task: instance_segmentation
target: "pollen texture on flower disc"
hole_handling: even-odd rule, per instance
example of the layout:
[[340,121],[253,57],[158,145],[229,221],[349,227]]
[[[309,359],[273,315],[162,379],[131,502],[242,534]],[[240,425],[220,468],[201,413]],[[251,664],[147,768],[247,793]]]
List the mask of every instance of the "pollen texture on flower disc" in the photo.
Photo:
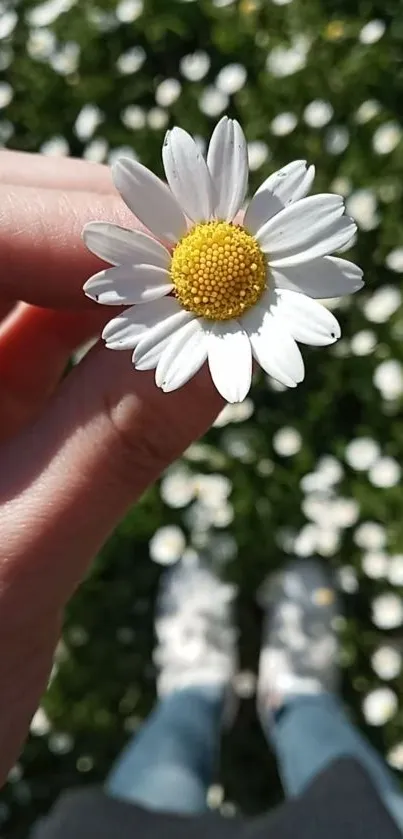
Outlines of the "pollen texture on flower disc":
[[255,239],[241,226],[221,221],[196,224],[179,242],[173,251],[170,272],[175,294],[183,308],[194,313],[198,316],[216,321],[222,321],[240,317],[258,301],[266,287],[266,261],[264,255]]

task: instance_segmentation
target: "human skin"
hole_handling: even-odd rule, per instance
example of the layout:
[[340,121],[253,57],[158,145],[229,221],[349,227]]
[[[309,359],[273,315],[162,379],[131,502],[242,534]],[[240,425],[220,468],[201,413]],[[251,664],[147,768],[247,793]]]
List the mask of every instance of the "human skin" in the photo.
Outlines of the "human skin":
[[83,161],[53,159],[3,150],[0,154],[0,685],[0,779],[3,783],[18,754],[41,696],[45,690],[65,604],[88,569],[92,559],[126,511],[187,446],[206,431],[223,405],[205,368],[191,381],[175,393],[165,394],[155,387],[153,372],[134,372],[128,352],[110,352],[98,343],[68,375],[61,379],[72,350],[98,333],[111,315],[110,307],[98,307],[85,297],[81,288],[87,278],[105,265],[86,250],[80,235],[85,222],[102,218],[131,228],[137,224],[113,188],[108,168]]

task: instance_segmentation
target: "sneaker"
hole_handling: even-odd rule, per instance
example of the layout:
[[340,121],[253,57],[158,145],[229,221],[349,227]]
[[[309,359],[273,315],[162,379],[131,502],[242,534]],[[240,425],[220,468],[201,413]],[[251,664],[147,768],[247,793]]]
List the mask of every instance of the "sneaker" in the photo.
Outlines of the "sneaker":
[[182,560],[164,575],[157,603],[155,628],[157,640],[154,661],[158,669],[157,687],[159,696],[165,696],[175,691],[194,686],[212,686],[229,688],[233,681],[237,667],[236,643],[238,634],[233,624],[232,610],[236,587],[222,582],[209,568],[198,561],[186,562]]
[[337,690],[338,678],[338,645],[335,627],[335,618],[339,615],[338,600],[330,576],[318,560],[300,560],[291,561],[282,571],[269,578],[260,591],[257,600],[266,611],[264,623],[258,682],[258,711],[270,709],[276,710],[282,706],[288,697],[298,695],[308,695]]

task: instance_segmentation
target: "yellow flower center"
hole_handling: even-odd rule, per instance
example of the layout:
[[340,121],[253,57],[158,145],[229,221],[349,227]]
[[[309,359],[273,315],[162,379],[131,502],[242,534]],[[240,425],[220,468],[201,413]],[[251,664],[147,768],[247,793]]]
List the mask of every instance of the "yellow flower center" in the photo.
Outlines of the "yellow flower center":
[[222,321],[240,317],[258,301],[266,287],[266,260],[256,240],[243,227],[222,221],[212,221],[197,224],[178,243],[173,251],[170,272],[175,294],[183,308],[207,319]]

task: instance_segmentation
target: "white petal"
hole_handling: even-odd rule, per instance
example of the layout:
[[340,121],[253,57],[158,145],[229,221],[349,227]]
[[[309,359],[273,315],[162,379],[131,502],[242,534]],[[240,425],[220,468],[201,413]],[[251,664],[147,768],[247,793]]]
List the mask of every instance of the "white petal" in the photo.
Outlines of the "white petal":
[[306,196],[311,187],[315,176],[315,166],[308,166],[306,160],[297,160],[288,164],[268,177],[259,188],[257,194],[263,191],[269,192],[279,198],[284,205],[294,202]]
[[211,218],[213,206],[213,191],[210,175],[205,161],[200,150],[191,136],[181,128],[176,127],[166,133],[162,153],[165,172],[170,189],[185,213],[193,222],[207,221]]
[[287,290],[279,290],[273,293],[277,299],[271,306],[270,310],[274,317],[282,322],[296,341],[313,346],[325,346],[333,343],[340,337],[341,331],[338,322],[332,313],[319,303],[303,294]]
[[130,305],[155,300],[169,293],[173,288],[168,271],[166,269],[151,265],[124,265],[99,272],[88,280],[83,287],[85,294],[90,298],[101,304],[108,305]]
[[152,352],[161,354],[167,345],[166,340],[172,337],[173,334],[185,324],[194,319],[194,315],[190,312],[185,311],[179,307],[179,311],[163,319],[147,329],[146,333],[141,335],[133,355],[133,363],[137,369],[144,369],[144,359],[147,355],[147,366],[150,359],[149,353]]
[[285,208],[280,199],[269,191],[258,191],[253,197],[246,211],[243,222],[244,227],[254,235],[272,218]]
[[345,243],[337,250],[341,253],[345,253],[344,252],[349,250],[356,244],[357,240],[357,226],[358,225],[354,224],[354,229],[352,234],[350,238],[345,240]]
[[95,221],[87,224],[83,231],[83,238],[86,245],[91,252],[113,265],[146,263],[168,269],[171,258],[169,251],[155,239],[140,231],[126,229],[112,223]]
[[248,182],[248,156],[246,140],[241,127],[237,121],[228,119],[225,115],[218,123],[212,135],[209,146],[207,158],[207,163],[211,176],[214,192],[214,216],[228,221],[232,221],[242,206],[246,194]]
[[283,178],[275,184],[273,191],[276,196],[279,197],[285,206],[303,198],[307,195],[313,183],[315,175],[315,166],[307,167],[306,161],[295,161],[293,165],[289,168],[285,167],[286,171]]
[[315,166],[307,167],[306,161],[298,160],[291,163],[269,176],[260,186],[251,201],[245,216],[244,225],[250,232],[255,233],[268,221],[287,205],[306,196],[313,183],[315,172]]
[[246,333],[237,321],[228,321],[214,324],[207,332],[208,340],[208,359],[211,376],[217,389],[227,402],[233,403],[243,401],[250,389],[252,372],[252,358],[250,342]]
[[252,347],[253,354],[263,370],[286,387],[294,387],[304,379],[304,365],[301,353],[294,339],[280,319],[276,319],[270,311],[262,305],[258,305],[247,313],[242,319],[242,325],[247,331]]
[[165,297],[158,300],[129,308],[123,313],[109,322],[104,328],[102,335],[109,349],[133,349],[139,341],[139,337],[146,331],[165,319],[183,311],[177,301],[171,297]]
[[355,223],[344,214],[344,203],[341,197],[331,194],[311,196],[288,206],[261,228],[255,236],[263,251],[268,252],[271,266],[277,267],[305,262],[327,254],[345,244],[355,230]]
[[320,194],[303,199],[286,207],[274,218],[268,221],[261,230],[257,231],[257,238],[262,247],[269,251],[274,259],[306,243],[318,231],[326,230],[334,221],[339,219],[344,214],[344,202],[342,197],[331,194]]
[[282,187],[284,183],[286,184],[289,177],[294,177],[295,172],[306,171],[306,162],[303,160],[295,160],[269,175],[262,183],[256,192],[265,191],[269,191],[273,194],[281,194]]
[[132,356],[132,360],[137,370],[143,371],[155,369],[163,352],[173,338],[169,336],[150,347],[148,343],[143,347],[141,339],[140,339]]
[[164,350],[158,363],[155,380],[157,385],[162,388],[164,392],[170,392],[182,386],[197,373],[206,360],[207,356],[207,337],[205,332],[197,319],[195,319],[185,325],[173,335],[168,345]]
[[323,257],[315,260],[294,266],[288,266],[281,269],[272,268],[271,273],[276,287],[302,292],[314,298],[322,299],[336,297],[357,292],[363,285],[363,273],[360,268],[353,263],[336,257]]
[[170,243],[176,243],[187,230],[186,220],[179,205],[166,185],[148,169],[136,161],[126,158],[120,158],[112,168],[112,175],[114,183],[128,207],[141,222],[159,238]]
[[307,196],[313,184],[315,177],[315,165],[310,165],[306,170],[306,172],[292,186],[291,196],[287,198],[284,195],[285,204],[293,203]]
[[280,268],[300,264],[330,254],[334,251],[347,250],[346,243],[349,242],[351,247],[351,240],[356,232],[356,224],[349,216],[344,216],[334,222],[332,228],[325,236],[318,234],[316,242],[311,241],[310,245],[306,250],[302,250],[296,253],[290,253],[282,258],[274,259],[270,264],[274,267]]

